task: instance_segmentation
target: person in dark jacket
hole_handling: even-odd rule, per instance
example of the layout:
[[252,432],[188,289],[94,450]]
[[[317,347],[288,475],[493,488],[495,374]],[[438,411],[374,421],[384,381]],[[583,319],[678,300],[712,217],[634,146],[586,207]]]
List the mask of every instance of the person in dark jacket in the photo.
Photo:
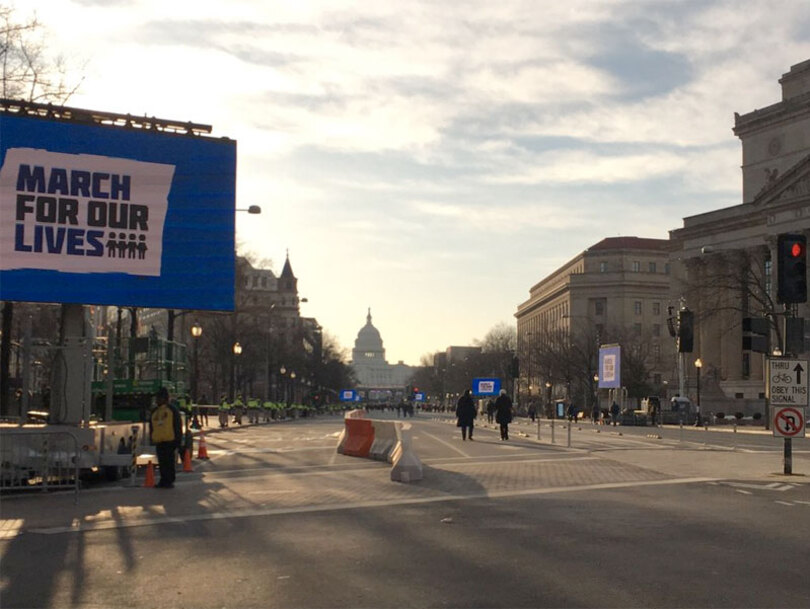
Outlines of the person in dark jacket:
[[474,403],[471,396],[471,392],[468,388],[458,400],[456,409],[457,425],[462,431],[462,439],[466,440],[469,427],[469,439],[473,440],[474,419],[477,415]]
[[501,390],[499,395],[495,402],[496,410],[496,421],[500,426],[501,440],[508,440],[508,426],[512,419],[512,401],[507,394],[505,390]]
[[156,405],[150,417],[150,432],[152,440],[155,445],[157,455],[160,479],[156,486],[162,488],[173,488],[176,475],[175,465],[177,459],[176,452],[180,447],[183,439],[181,419],[180,413],[176,406],[169,401],[169,394],[166,388],[160,388],[156,395]]

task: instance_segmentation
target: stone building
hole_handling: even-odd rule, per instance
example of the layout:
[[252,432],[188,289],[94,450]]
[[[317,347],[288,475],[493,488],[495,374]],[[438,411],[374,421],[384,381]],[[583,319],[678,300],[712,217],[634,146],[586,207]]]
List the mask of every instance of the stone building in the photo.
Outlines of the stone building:
[[384,348],[380,333],[372,323],[372,316],[369,308],[365,325],[359,330],[352,353],[352,364],[358,383],[358,390],[362,397],[370,401],[400,401],[405,394],[405,390],[414,369],[400,361],[396,364],[390,364],[386,361]]
[[[784,334],[784,307],[776,302],[777,257],[776,252],[777,235],[784,233],[810,233],[810,59],[795,65],[780,78],[782,100],[772,105],[741,115],[735,113],[734,132],[742,143],[742,202],[738,205],[685,218],[682,227],[671,231],[674,295],[695,313],[695,345],[685,364],[688,393],[696,399],[696,359],[702,360],[702,405],[706,411],[764,413],[764,354],[743,350],[742,318],[765,317],[773,321],[770,345],[777,348]],[[810,310],[806,304],[790,306],[790,314],[806,319]]]
[[[541,397],[545,402],[554,397],[568,397],[583,405],[592,403],[595,388],[593,376],[597,370],[598,346],[603,343],[621,342],[626,349],[634,349],[649,371],[649,380],[656,392],[663,391],[673,372],[675,347],[667,329],[670,288],[669,241],[635,237],[605,238],[573,258],[559,269],[530,288],[530,298],[519,305],[516,313],[518,354],[521,360],[518,394],[523,398]],[[560,366],[553,362],[555,347],[578,343],[583,366],[588,369],[587,379],[580,370],[577,378],[566,380]]]

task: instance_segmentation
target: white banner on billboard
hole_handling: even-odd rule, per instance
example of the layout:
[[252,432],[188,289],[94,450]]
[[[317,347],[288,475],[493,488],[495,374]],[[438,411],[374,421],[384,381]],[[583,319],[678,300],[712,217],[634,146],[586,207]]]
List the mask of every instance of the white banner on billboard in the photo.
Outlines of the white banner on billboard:
[[0,270],[36,269],[78,273],[122,273],[145,276],[160,276],[164,225],[175,166],[127,159],[84,154],[67,154],[27,148],[8,149],[0,174]]

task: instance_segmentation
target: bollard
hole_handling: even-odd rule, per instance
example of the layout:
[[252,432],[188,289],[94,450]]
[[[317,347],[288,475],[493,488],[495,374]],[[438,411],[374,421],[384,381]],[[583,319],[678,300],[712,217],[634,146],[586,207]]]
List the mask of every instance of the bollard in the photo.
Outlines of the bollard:
[[571,441],[572,423],[569,421],[567,428],[567,447],[571,448]]
[[537,440],[540,441],[541,439],[541,425],[540,418],[538,415],[537,420]]
[[551,421],[551,443],[555,445],[555,429],[554,418],[552,418]]
[[736,450],[737,446],[737,422],[735,421],[733,425],[733,437],[732,450]]

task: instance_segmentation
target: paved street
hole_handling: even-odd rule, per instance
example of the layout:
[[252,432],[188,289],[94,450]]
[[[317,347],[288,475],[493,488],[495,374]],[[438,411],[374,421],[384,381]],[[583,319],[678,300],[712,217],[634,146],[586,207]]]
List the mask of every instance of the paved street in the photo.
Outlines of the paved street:
[[414,449],[425,465],[424,480],[408,484],[390,482],[388,464],[338,455],[335,450],[342,419],[327,417],[206,433],[211,461],[194,463],[195,472],[180,474],[174,491],[131,487],[128,481],[83,490],[74,506],[72,493],[2,498],[2,607],[682,607],[810,607],[806,543],[810,530],[810,446],[805,439],[794,442],[794,477],[781,476],[781,441],[762,433],[692,430],[666,429],[634,428],[594,428],[588,423],[572,426],[571,448],[567,447],[567,429],[558,421],[553,446],[546,420],[536,441],[536,427],[524,422],[513,425],[510,442],[500,442],[495,426],[478,426],[473,442],[463,442],[449,417],[421,415],[414,419]]

